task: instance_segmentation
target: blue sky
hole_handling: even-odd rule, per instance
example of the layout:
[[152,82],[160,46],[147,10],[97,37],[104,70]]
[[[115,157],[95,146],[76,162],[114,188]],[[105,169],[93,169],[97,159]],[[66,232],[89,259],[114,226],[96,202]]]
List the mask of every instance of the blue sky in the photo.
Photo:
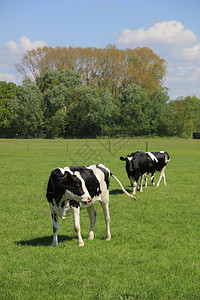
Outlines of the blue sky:
[[92,47],[103,48],[110,44],[115,44],[119,49],[142,47],[147,46],[167,62],[167,73],[164,85],[169,88],[169,94],[172,100],[181,97],[196,95],[200,99],[200,23],[199,19],[200,5],[200,0],[168,0],[164,1],[156,0],[78,0],[0,0],[0,80],[11,81],[21,85],[21,75],[15,70],[15,64],[19,62],[27,50],[43,46]]

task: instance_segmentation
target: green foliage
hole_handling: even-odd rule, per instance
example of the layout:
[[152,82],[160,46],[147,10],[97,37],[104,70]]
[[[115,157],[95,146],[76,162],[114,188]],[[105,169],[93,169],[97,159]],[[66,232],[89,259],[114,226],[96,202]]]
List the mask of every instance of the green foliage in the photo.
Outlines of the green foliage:
[[[130,84],[127,88],[123,90],[121,100],[120,98],[121,103],[122,113],[122,118],[123,126],[125,129],[128,135],[145,135],[149,133],[148,119],[146,118],[148,107],[148,100],[147,95],[142,88],[135,84]],[[137,125],[140,124],[140,126]]]
[[126,87],[131,83],[135,83],[146,89],[150,93],[155,90],[156,85],[162,87],[162,82],[167,70],[165,60],[156,55],[150,48],[146,47],[125,50],[117,49],[115,45],[109,45],[104,48],[99,48],[89,47],[85,48],[59,47],[46,47],[29,50],[27,52],[22,59],[20,64],[17,64],[17,69],[26,78],[33,77],[31,78],[38,82],[38,77],[43,76],[47,71],[56,70],[62,71],[63,70],[69,69],[73,71],[76,70],[80,75],[84,84],[99,88],[108,88],[113,95],[117,96],[122,86]]
[[9,136],[10,123],[11,113],[9,107],[10,100],[15,98],[18,89],[16,85],[13,83],[7,83],[3,81],[1,81],[0,84],[0,135],[1,137],[6,136],[4,137]]
[[173,115],[173,120],[175,128],[176,134],[181,137],[187,137],[191,136],[191,132],[194,131],[199,131],[200,129],[200,121],[199,117],[200,113],[200,98],[199,100],[196,96],[190,97],[189,96],[184,99],[182,98],[175,101],[170,101],[169,105],[173,110],[174,114]]
[[[190,137],[193,131],[200,131],[200,99],[193,97],[180,98],[175,101],[169,101],[167,89],[163,87],[163,81],[167,72],[166,61],[158,56],[149,47],[121,50],[114,45],[109,45],[105,48],[99,48],[46,47],[28,50],[21,61],[17,66],[18,71],[22,73],[24,78],[23,87],[19,87],[20,92],[17,93],[18,89],[15,84],[0,82],[0,137],[44,137],[48,138],[63,137],[84,137],[107,136],[113,137],[122,136],[173,136]],[[35,81],[31,82],[30,76]]]
[[61,84],[63,84],[67,89],[71,89],[78,85],[80,85],[82,82],[79,74],[71,70],[65,69],[67,70],[60,70],[62,71],[55,70],[51,70],[47,71],[44,75],[42,75],[36,79],[37,84],[40,89],[42,93],[47,92],[50,88],[50,91],[53,87],[58,86]]
[[167,150],[171,156],[171,160],[166,169],[167,186],[164,188],[162,181],[159,188],[150,185],[141,193],[137,193],[137,201],[131,200],[119,190],[119,186],[111,177],[110,192],[111,231],[112,237],[110,242],[105,242],[105,222],[101,206],[98,202],[94,204],[97,212],[95,231],[95,237],[93,241],[88,240],[89,226],[89,218],[86,210],[81,210],[81,229],[85,244],[84,248],[78,246],[77,234],[73,231],[73,219],[71,214],[64,220],[59,219],[59,247],[51,247],[53,231],[49,206],[45,196],[48,177],[52,169],[59,166],[63,167],[75,164],[84,165],[102,162],[118,177],[128,191],[132,190],[124,166],[119,157],[140,149],[144,151],[146,139],[134,139],[110,139],[110,152],[108,139],[34,140],[0,140],[0,152],[4,167],[4,171],[0,173],[1,215],[0,244],[0,283],[1,299],[69,299],[78,300],[101,299],[105,300],[112,299],[145,299],[199,299],[200,291],[199,219],[200,215],[198,194],[199,190],[200,146],[198,141],[189,139],[159,138],[149,140],[149,151]]
[[114,107],[111,96],[108,90],[103,91],[103,90],[99,91],[93,88],[86,86],[81,86],[73,90],[72,98],[72,102],[69,108],[69,112],[67,122],[67,127],[69,131],[69,135],[71,134],[75,136],[90,136],[88,137],[102,135],[102,130],[103,132],[105,126],[109,125],[112,114]]
[[43,122],[43,113],[41,105],[42,101],[42,95],[37,87],[33,85],[29,85],[31,86],[23,87],[19,88],[17,92],[16,98],[12,99],[10,102],[11,119],[11,123],[12,131],[14,136],[33,137],[33,136],[37,137],[42,128]]
[[150,122],[150,130],[151,134],[161,136],[165,136],[172,135],[173,137],[173,133],[174,132],[170,131],[172,125],[170,121],[171,121],[171,117],[173,113],[172,111],[169,111],[167,102],[169,101],[169,96],[166,90],[162,90],[161,88],[157,88],[154,93],[150,96],[148,104],[148,119]]
[[[71,70],[50,70],[38,77],[35,84],[28,80],[24,81],[23,87],[18,87],[14,84],[10,83],[0,82],[0,137],[44,137],[48,138],[63,137],[85,137],[108,136],[112,137],[125,136],[142,136],[146,135],[157,136],[169,136],[190,137],[193,131],[200,131],[200,99],[194,96],[192,97],[180,98],[175,101],[169,101],[169,96],[167,90],[155,85],[152,91],[133,82],[128,84],[128,79],[121,87],[116,89],[114,93],[110,91],[115,88],[116,83],[114,80],[113,85],[105,80],[101,81],[101,85],[87,85],[82,83],[80,74]],[[113,52],[112,60],[117,60],[117,50],[111,47],[107,49],[110,56],[110,48]],[[147,74],[150,67],[151,69],[151,64],[146,65],[140,56],[140,63],[143,62],[143,68],[146,68]],[[106,55],[106,61],[109,66],[108,79],[111,70],[111,66],[108,58]],[[137,57],[131,58],[131,64],[137,65]],[[133,71],[132,75],[135,76]]]

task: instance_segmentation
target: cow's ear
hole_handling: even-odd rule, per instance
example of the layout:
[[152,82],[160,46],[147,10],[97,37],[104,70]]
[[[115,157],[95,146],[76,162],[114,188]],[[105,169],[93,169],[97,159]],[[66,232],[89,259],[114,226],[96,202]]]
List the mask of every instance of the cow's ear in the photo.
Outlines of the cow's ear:
[[121,162],[122,161],[126,161],[126,158],[122,157],[120,157]]

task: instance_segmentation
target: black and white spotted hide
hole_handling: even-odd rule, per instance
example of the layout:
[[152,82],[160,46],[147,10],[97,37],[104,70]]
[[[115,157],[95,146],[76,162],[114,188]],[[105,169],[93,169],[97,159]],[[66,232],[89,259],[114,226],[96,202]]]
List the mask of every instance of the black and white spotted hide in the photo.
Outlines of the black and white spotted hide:
[[95,200],[99,200],[103,209],[106,226],[106,240],[110,240],[111,237],[110,228],[109,199],[109,190],[110,176],[112,176],[119,184],[124,192],[133,199],[136,199],[126,191],[118,179],[114,175],[110,173],[110,170],[101,164],[85,167],[73,167],[57,168],[51,172],[47,188],[47,192],[46,196],[49,202],[53,223],[53,239],[52,246],[58,246],[58,230],[59,226],[58,221],[58,217],[64,219],[69,212],[72,212],[74,219],[74,229],[77,233],[79,246],[83,246],[84,242],[81,235],[80,218],[80,210],[86,207],[90,218],[90,224],[89,239],[94,239],[94,229],[96,217],[96,213],[94,207]]

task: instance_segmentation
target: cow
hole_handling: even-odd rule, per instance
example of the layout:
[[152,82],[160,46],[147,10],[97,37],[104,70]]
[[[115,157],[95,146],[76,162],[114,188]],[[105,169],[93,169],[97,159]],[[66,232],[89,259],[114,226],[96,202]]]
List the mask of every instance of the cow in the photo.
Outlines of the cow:
[[[154,181],[155,173],[156,171],[160,171],[160,174],[159,179],[157,185],[157,187],[159,187],[161,179],[163,178],[165,187],[166,185],[165,169],[167,165],[167,164],[170,160],[170,157],[168,153],[164,151],[159,151],[161,152],[146,152],[146,156],[147,156],[149,162],[148,171],[147,173],[151,173],[151,182],[154,186],[155,185]],[[147,176],[145,176],[145,187],[147,187]]]
[[[137,193],[136,192],[136,188],[140,190],[141,193],[142,191],[142,186],[144,174],[148,171],[148,164],[149,164],[147,156],[144,152],[138,150],[138,151],[126,156],[127,157],[120,157],[121,162],[122,161],[126,161],[126,171],[128,176],[130,180],[131,185],[133,189],[133,194]],[[139,179],[141,175],[142,177],[140,187],[139,186]]]
[[118,183],[125,194],[136,201],[136,198],[127,192],[116,176],[111,173],[109,169],[102,164],[97,165],[93,165],[86,167],[72,167],[56,168],[51,172],[48,183],[46,196],[50,206],[53,224],[53,237],[52,246],[58,246],[58,230],[59,226],[58,221],[58,217],[64,219],[69,212],[72,212],[74,219],[74,229],[78,236],[78,242],[79,246],[84,246],[84,242],[81,235],[80,218],[80,209],[86,208],[88,212],[90,220],[89,240],[94,240],[94,230],[96,215],[94,204],[96,200],[99,200],[103,209],[106,226],[106,240],[111,240],[110,225],[109,200],[109,190],[110,176],[112,176]]

